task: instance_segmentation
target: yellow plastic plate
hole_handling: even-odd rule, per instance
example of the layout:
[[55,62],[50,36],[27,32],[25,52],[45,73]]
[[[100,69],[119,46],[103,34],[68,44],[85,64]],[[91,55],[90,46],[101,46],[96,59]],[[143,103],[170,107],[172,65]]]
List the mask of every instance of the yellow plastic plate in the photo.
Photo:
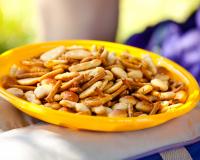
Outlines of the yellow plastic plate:
[[0,55],[0,78],[5,75],[9,75],[9,69],[12,64],[18,64],[21,60],[35,56],[40,54],[57,46],[62,45],[68,46],[75,45],[81,45],[89,49],[93,44],[105,46],[109,51],[113,51],[119,54],[127,49],[132,55],[139,57],[143,54],[150,54],[150,55],[155,63],[164,66],[174,73],[174,77],[184,82],[187,86],[189,90],[189,96],[186,103],[180,107],[165,113],[160,114],[156,115],[136,117],[130,118],[115,118],[94,116],[78,115],[62,111],[58,111],[54,110],[38,105],[29,102],[14,96],[9,93],[3,88],[0,82],[0,95],[22,111],[34,117],[47,122],[58,125],[73,128],[84,129],[88,130],[101,131],[107,131],[111,132],[116,131],[123,131],[138,130],[151,127],[156,126],[174,118],[178,117],[188,112],[196,106],[199,100],[199,88],[198,84],[191,74],[183,68],[177,64],[171,61],[156,54],[137,48],[115,43],[101,41],[85,40],[69,40],[65,41],[49,42],[29,45],[14,49],[8,51]]

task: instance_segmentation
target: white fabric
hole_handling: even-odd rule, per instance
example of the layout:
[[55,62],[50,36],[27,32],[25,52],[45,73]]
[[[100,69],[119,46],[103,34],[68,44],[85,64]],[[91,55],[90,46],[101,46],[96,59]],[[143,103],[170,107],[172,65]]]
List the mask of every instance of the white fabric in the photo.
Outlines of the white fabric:
[[1,134],[0,137],[0,159],[13,160],[61,160],[101,160],[106,159],[113,160],[122,159],[141,154],[168,145],[182,142],[194,139],[200,135],[200,108],[198,107],[186,115],[168,122],[162,125],[152,128],[138,131],[119,133],[110,133],[96,132],[72,130],[51,125],[39,125],[32,127],[12,130]]
[[163,152],[161,153],[160,154],[163,160],[192,160],[192,158],[186,148],[182,147],[182,148],[177,149]]

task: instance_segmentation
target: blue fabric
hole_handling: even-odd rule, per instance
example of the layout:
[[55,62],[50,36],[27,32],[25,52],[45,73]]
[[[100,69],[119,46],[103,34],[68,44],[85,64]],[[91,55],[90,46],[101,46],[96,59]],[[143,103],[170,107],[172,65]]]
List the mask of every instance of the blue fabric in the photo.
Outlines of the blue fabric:
[[[126,42],[126,44],[149,50],[162,55],[178,63],[184,67],[194,75],[200,84],[200,9],[194,13],[189,17],[187,21],[181,24],[170,20],[165,21],[153,26],[146,28],[146,30],[141,33],[136,34],[129,38]],[[200,160],[200,140],[199,142],[189,145],[185,147],[188,151],[191,156],[194,160]],[[146,157],[138,159],[139,160],[163,160],[159,153],[153,155]]]
[[[186,146],[185,147],[189,153],[193,160],[200,160],[200,141],[198,142],[197,142],[193,144]],[[138,160],[163,160],[159,153],[149,156],[137,159]]]
[[141,33],[136,34],[129,38],[126,42],[126,44],[149,50],[162,55],[178,63],[184,67],[194,75],[200,84],[200,28],[200,10],[190,16],[187,21],[183,23],[179,23],[169,20],[160,23],[154,26],[148,27],[146,30]]
[[161,158],[160,154],[156,154],[146,157],[138,159],[139,160],[162,160],[162,156]]
[[198,143],[195,143],[191,145],[186,146],[186,148],[190,154],[193,159],[194,160],[200,160],[200,142],[196,142]]

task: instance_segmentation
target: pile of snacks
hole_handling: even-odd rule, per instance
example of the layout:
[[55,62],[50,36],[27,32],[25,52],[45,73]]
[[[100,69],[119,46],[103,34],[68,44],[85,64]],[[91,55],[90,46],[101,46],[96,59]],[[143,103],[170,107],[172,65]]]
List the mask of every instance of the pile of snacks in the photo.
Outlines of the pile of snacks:
[[92,45],[90,50],[80,46],[70,46],[72,47],[59,46],[51,50],[41,54],[40,56],[25,60],[22,60],[20,65],[13,65],[10,70],[10,75],[3,78],[3,86],[11,93],[30,102],[57,110],[69,112],[77,114],[85,115],[117,117],[134,117],[144,115],[151,115],[165,112],[173,108],[175,108],[185,103],[187,96],[187,89],[184,84],[173,79],[170,72],[166,68],[159,66],[155,66],[150,56],[146,54],[141,58],[134,57],[127,52],[123,52],[118,58],[113,52],[108,52],[104,47]]

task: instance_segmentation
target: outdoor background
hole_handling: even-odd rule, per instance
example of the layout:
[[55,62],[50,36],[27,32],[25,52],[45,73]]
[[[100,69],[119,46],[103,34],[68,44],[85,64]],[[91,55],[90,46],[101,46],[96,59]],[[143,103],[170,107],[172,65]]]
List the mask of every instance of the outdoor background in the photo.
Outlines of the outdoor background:
[[[167,19],[172,19],[177,21],[182,22],[195,10],[197,9],[200,3],[200,0],[121,0],[120,5],[119,26],[116,41],[120,42],[124,42],[129,36],[140,31],[144,30],[147,26],[155,24],[162,20]],[[0,53],[8,49],[25,44],[36,42],[40,41],[40,36],[38,33],[39,26],[37,16],[37,8],[35,4],[36,0],[0,0]]]

